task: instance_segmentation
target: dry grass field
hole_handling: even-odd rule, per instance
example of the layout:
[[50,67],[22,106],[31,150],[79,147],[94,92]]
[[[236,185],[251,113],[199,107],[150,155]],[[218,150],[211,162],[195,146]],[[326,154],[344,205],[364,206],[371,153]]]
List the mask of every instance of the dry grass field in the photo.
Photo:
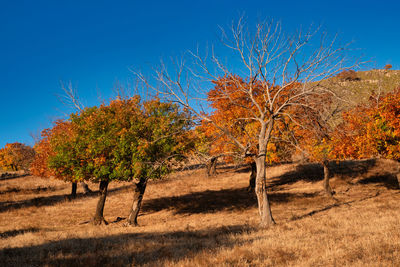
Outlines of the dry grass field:
[[[167,179],[150,183],[145,194],[143,207],[139,219],[140,227],[124,227],[124,218],[128,215],[131,202],[131,187],[129,183],[111,183],[105,209],[105,218],[110,223],[106,226],[93,226],[88,223],[94,213],[97,200],[96,193],[83,195],[78,186],[78,198],[69,201],[70,185],[60,181],[28,176],[0,180],[0,266],[98,266],[102,265],[123,266],[400,266],[400,192],[391,164],[377,160],[338,163],[331,163],[336,172],[330,184],[336,192],[334,200],[323,196],[321,185],[322,169],[317,165],[285,165],[269,168],[269,191],[273,214],[277,224],[269,229],[259,228],[255,196],[247,191],[249,172],[243,169],[220,168],[217,177],[208,178],[203,175],[204,170],[194,170],[176,173]],[[90,184],[91,189],[95,189],[96,185]]]

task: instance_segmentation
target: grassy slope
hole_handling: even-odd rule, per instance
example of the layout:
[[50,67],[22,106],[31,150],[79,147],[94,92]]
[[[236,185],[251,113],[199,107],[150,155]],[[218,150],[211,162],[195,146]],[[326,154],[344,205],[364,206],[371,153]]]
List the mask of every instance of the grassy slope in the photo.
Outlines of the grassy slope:
[[3,266],[42,265],[59,266],[94,265],[204,266],[272,266],[287,265],[314,266],[336,265],[361,266],[394,266],[400,263],[400,252],[399,207],[400,195],[394,178],[391,174],[395,168],[386,162],[369,160],[331,166],[337,171],[331,183],[337,193],[336,200],[328,199],[321,194],[321,168],[316,165],[301,166],[295,165],[283,165],[269,169],[272,210],[278,224],[269,229],[259,229],[255,197],[245,191],[250,173],[244,171],[222,170],[217,177],[208,180],[200,170],[178,173],[164,181],[150,183],[144,199],[144,206],[139,219],[140,227],[123,227],[124,220],[119,221],[118,217],[126,217],[129,211],[132,190],[127,183],[113,183],[105,206],[105,218],[111,223],[107,226],[95,227],[85,223],[93,215],[97,199],[96,195],[88,196],[79,195],[75,201],[68,201],[64,196],[70,192],[70,186],[59,181],[28,177],[0,180],[0,261]]
[[391,91],[396,88],[400,87],[400,70],[371,70],[367,71],[361,71],[357,72],[357,76],[360,80],[350,81],[344,81],[337,78],[331,78],[324,82],[324,83],[328,85],[333,86],[333,90],[342,98],[347,101],[348,101],[347,105],[352,106],[359,104],[366,103],[368,100],[372,92],[379,93],[379,92],[383,93]]
[[324,80],[319,84],[333,91],[336,95],[329,107],[325,107],[326,111],[322,112],[324,117],[329,117],[328,122],[333,128],[342,122],[342,111],[345,111],[358,105],[362,105],[368,102],[372,93],[374,93],[380,96],[388,92],[392,91],[396,88],[400,87],[400,70],[371,70],[367,71],[361,71],[357,72],[357,76],[358,80],[347,81],[336,77]]

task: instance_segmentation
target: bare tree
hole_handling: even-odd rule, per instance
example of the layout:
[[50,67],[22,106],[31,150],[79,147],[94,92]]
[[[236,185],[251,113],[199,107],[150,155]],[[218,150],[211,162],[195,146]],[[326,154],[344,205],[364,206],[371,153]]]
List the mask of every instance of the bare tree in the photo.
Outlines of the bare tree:
[[[306,101],[311,97],[329,92],[333,94],[326,86],[321,86],[320,81],[355,67],[357,63],[347,56],[349,44],[339,45],[336,36],[331,37],[317,27],[305,31],[301,29],[293,34],[286,34],[282,29],[280,22],[264,22],[256,24],[254,30],[250,29],[242,18],[227,31],[222,30],[222,47],[213,47],[201,54],[199,50],[187,53],[189,60],[184,59],[174,63],[173,73],[162,61],[159,68],[155,69],[155,75],[149,78],[137,72],[139,79],[169,100],[179,103],[203,120],[213,124],[220,131],[232,140],[243,153],[243,155],[253,157],[257,167],[256,183],[255,187],[258,203],[258,209],[261,220],[261,225],[268,226],[275,223],[271,211],[267,193],[266,170],[265,164],[266,160],[267,146],[273,137],[273,132],[279,120],[289,119],[297,124],[303,124],[294,117],[292,107],[301,106],[309,110],[313,110],[312,102]],[[207,116],[207,101],[216,100],[206,96],[214,81],[224,82],[224,77],[227,82],[226,89],[218,97],[230,101],[232,106],[237,106],[248,109],[248,116],[236,119],[255,121],[258,125],[257,137],[255,142],[243,143],[232,135],[229,129]],[[238,93],[245,94],[250,104],[245,106],[234,97]],[[228,81],[230,86],[232,81],[236,83],[237,91],[228,90]]]
[[79,112],[81,112],[84,108],[84,106],[82,102],[79,97],[78,93],[75,87],[74,88],[71,81],[69,81],[66,85],[64,82],[60,81],[60,86],[63,92],[63,94],[61,95],[57,95],[58,98],[60,102],[64,104],[65,106],[70,107],[74,109]]

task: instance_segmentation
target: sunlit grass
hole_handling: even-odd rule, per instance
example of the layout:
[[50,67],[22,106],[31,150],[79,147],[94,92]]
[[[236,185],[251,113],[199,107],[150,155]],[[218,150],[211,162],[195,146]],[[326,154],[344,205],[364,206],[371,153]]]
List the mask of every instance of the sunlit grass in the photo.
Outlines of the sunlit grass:
[[[332,180],[332,186],[336,192],[335,199],[325,197],[318,177],[320,170],[317,166],[300,169],[295,165],[287,165],[270,168],[269,173],[271,186],[269,190],[272,209],[277,225],[267,229],[259,228],[256,200],[253,194],[246,191],[249,176],[249,172],[235,172],[231,169],[223,170],[214,178],[206,178],[203,174],[204,170],[189,171],[174,175],[166,180],[150,183],[144,198],[144,205],[139,217],[139,227],[123,227],[124,219],[129,213],[131,194],[129,183],[115,183],[110,185],[110,193],[107,199],[104,214],[105,218],[110,224],[106,226],[93,226],[87,223],[93,216],[97,199],[96,195],[85,196],[78,191],[78,198],[71,201],[66,197],[70,192],[70,185],[56,180],[43,179],[30,176],[0,181],[0,261],[3,266],[46,265],[54,266],[99,265],[198,266],[395,266],[400,262],[399,200],[400,196],[396,182],[390,174],[391,166],[379,161],[367,163],[362,173],[358,168],[359,174],[341,170]],[[90,184],[91,189],[97,189],[96,185]]]

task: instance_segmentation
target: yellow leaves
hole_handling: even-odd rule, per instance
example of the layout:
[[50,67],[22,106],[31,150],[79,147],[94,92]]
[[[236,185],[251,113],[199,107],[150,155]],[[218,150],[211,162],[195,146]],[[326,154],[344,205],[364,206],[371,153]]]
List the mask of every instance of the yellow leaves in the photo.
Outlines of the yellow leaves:
[[0,168],[5,170],[9,170],[28,169],[30,164],[34,157],[35,152],[32,148],[21,143],[16,142],[14,143],[10,143],[6,144],[4,148],[0,149]]
[[266,162],[270,164],[272,163],[276,163],[280,161],[280,158],[277,153],[278,152],[277,149],[276,145],[274,143],[270,143],[267,145],[267,149]]
[[[96,166],[100,166],[106,163],[106,157],[102,156],[98,156],[100,157],[96,157],[94,160],[94,162]],[[83,161],[82,159],[82,163],[85,163],[84,159]]]

